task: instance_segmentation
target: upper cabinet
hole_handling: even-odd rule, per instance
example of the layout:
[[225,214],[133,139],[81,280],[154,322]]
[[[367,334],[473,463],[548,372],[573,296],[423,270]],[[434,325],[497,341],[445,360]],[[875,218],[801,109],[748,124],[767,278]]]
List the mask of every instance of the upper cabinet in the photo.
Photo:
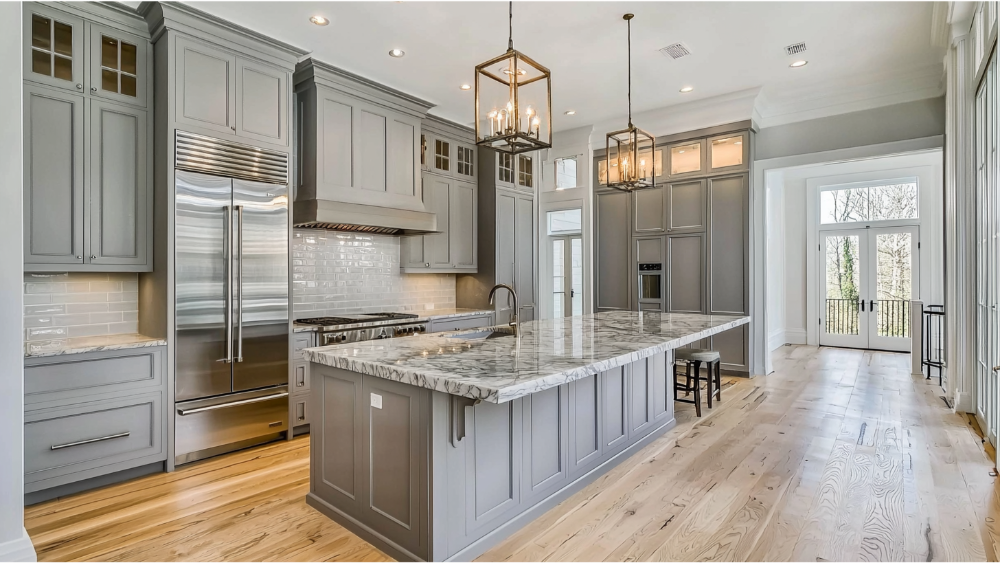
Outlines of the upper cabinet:
[[538,167],[539,160],[536,152],[514,155],[500,152],[496,152],[496,186],[534,193],[536,185],[540,180],[540,171]]
[[237,136],[252,142],[262,142],[283,146],[288,146],[288,107],[290,74],[281,68],[248,58],[226,48],[184,36],[176,38],[176,51],[177,90],[176,95],[176,119],[178,123]]
[[[430,104],[380,86],[320,62],[309,59],[299,64],[296,74],[296,112],[301,134],[297,136],[301,170],[297,198],[323,200],[424,212],[419,179],[421,164],[426,168],[428,159],[434,159],[434,145],[424,149],[421,143],[421,120]],[[455,168],[454,146],[442,142],[437,165],[449,172]]]
[[150,112],[152,105],[151,49],[143,20],[136,15],[123,13],[121,9],[92,3],[62,6],[66,11],[45,4],[25,3],[24,87],[23,104],[24,165],[23,184],[24,218],[24,271],[150,271],[152,267],[152,153]]
[[675,179],[705,175],[707,168],[707,157],[705,145],[705,140],[701,140],[685,141],[664,147],[667,153],[668,161],[668,169],[667,174],[670,179]]
[[731,134],[721,135],[707,139],[707,145],[709,150],[708,159],[708,172],[712,174],[740,171],[748,169],[749,151],[749,145],[746,132],[738,132]]

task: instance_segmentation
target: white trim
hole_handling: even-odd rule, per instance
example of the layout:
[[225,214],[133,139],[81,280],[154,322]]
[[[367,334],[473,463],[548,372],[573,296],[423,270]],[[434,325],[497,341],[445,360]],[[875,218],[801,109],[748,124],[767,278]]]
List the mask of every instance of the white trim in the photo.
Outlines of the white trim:
[[807,334],[805,330],[799,329],[785,329],[785,336],[786,344],[801,345],[807,345]]
[[26,531],[23,527],[21,537],[0,544],[0,562],[33,562],[37,561],[37,556],[30,538]]

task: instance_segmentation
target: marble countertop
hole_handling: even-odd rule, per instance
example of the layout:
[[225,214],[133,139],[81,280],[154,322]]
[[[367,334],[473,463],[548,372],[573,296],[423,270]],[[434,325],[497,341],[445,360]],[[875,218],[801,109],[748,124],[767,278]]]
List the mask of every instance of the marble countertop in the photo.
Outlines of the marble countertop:
[[[440,308],[427,310],[405,311],[419,316],[413,319],[405,319],[406,322],[424,322],[442,319],[486,315],[493,314],[492,310],[462,308]],[[321,327],[314,325],[307,325],[295,323],[292,331],[296,333],[317,331]],[[372,324],[384,324],[383,320]],[[359,327],[366,323],[359,323]]]
[[[715,315],[643,313],[615,311],[587,315],[527,322],[521,325],[521,335],[486,339],[465,339],[453,337],[479,332],[484,329],[381,340],[304,349],[305,358],[313,362],[483,401],[502,403],[636,361],[748,323],[751,317]],[[507,327],[495,327],[500,331]]]
[[25,358],[56,356],[91,352],[162,346],[166,345],[166,339],[154,338],[139,334],[119,334],[98,336],[69,338],[60,340],[47,341],[43,343],[36,343],[28,342],[25,346]]

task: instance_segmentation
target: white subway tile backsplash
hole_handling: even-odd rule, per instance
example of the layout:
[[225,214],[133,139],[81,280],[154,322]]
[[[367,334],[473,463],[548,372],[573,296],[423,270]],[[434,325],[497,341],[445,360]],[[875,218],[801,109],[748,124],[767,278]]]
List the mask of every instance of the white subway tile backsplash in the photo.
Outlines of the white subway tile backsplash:
[[66,273],[60,274],[24,274],[24,313],[25,339],[34,347],[56,345],[64,338],[73,337],[133,333],[137,331],[138,302],[137,285],[137,273]]
[[295,230],[292,241],[293,307],[295,317],[316,316],[385,311],[404,311],[422,310],[428,307],[455,307],[455,276],[450,274],[400,274],[400,238],[394,237],[349,233]]

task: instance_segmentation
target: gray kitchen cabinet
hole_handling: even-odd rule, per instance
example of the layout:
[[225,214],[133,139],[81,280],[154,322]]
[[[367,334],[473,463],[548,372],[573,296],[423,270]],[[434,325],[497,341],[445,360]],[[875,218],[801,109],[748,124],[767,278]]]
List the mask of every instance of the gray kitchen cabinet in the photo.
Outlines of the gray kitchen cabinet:
[[[708,313],[713,314],[730,314],[743,315],[748,314],[749,246],[749,173],[709,179],[709,206],[708,259],[709,276],[708,291]],[[713,348],[721,351],[723,368],[745,371],[749,369],[746,342],[747,327],[743,326],[724,336],[718,335],[712,338]]]
[[236,62],[236,109],[235,124],[237,136],[287,147],[289,131],[288,117],[289,73],[282,69],[237,55]]
[[540,171],[537,165],[537,156],[535,152],[516,155],[512,155],[501,152],[491,151],[494,160],[493,167],[495,171],[494,180],[495,186],[534,193],[536,187],[540,181]]
[[402,272],[407,273],[443,273],[474,272],[478,266],[476,242],[478,237],[476,208],[478,197],[477,185],[436,174],[425,173],[423,179],[423,200],[427,211],[436,214],[439,233],[401,238]]
[[440,319],[435,319],[429,322],[427,328],[428,333],[464,330],[493,326],[493,315],[475,315],[464,317],[452,317]]
[[[635,297],[631,302],[631,309],[644,311],[665,312],[666,299],[665,299],[668,271],[664,269],[666,262],[666,237],[662,236],[632,238],[632,254],[634,261],[629,270],[637,273],[631,279],[637,284]],[[654,269],[640,271],[643,264]]]
[[84,215],[86,195],[84,185],[84,97],[26,83],[24,90],[23,131],[24,139],[23,202],[24,224],[24,260],[26,270],[30,270],[30,265],[65,265],[84,264]]
[[23,5],[23,31],[22,36],[24,40],[22,66],[24,80],[80,93],[85,91],[85,56],[84,51],[85,22],[82,18],[40,3],[26,2]]
[[596,284],[595,307],[598,312],[630,309],[631,283],[632,276],[631,267],[632,263],[629,258],[630,238],[630,197],[627,192],[610,191],[595,193],[595,224],[597,252],[595,268],[596,276]]
[[749,170],[749,150],[748,133],[744,131],[707,138],[708,155],[707,160],[708,171],[710,174],[729,173],[738,171]]
[[534,199],[517,194],[513,228],[514,238],[514,287],[518,294],[521,310],[517,311],[522,321],[533,320],[536,301],[535,288],[535,244],[537,227],[535,220],[535,203]]
[[176,40],[176,66],[177,82],[175,118],[178,123],[224,133],[235,134],[236,98],[236,55],[229,50],[185,36],[178,36]]
[[708,161],[705,139],[695,139],[676,143],[664,147],[666,151],[667,179],[674,180],[684,178],[703,176],[707,173]]
[[91,135],[89,172],[90,232],[85,262],[93,266],[133,266],[142,268],[149,264],[151,251],[152,199],[147,187],[151,185],[149,178],[147,142],[147,111],[93,99],[91,103],[90,131]]
[[526,396],[522,401],[523,430],[522,441],[522,497],[529,503],[535,498],[544,498],[565,484],[568,474],[568,437],[569,433],[568,404],[570,389],[568,385],[563,385]]
[[[36,502],[62,494],[70,486],[75,491],[107,484],[108,476],[128,469],[155,464],[168,469],[169,431],[166,424],[167,378],[165,372],[165,346],[26,358],[24,366],[26,381],[24,392],[25,476],[25,493]],[[89,486],[87,480],[98,477],[104,479]]]
[[704,179],[673,182],[666,184],[665,189],[667,203],[666,224],[666,230],[669,234],[688,232],[704,232],[706,228],[707,183]]
[[312,387],[311,382],[310,363],[304,357],[302,350],[306,348],[317,346],[317,332],[308,332],[292,333],[292,356],[290,364],[289,389],[289,428],[293,429],[292,435],[304,433],[308,428],[312,420],[312,409],[310,405]]
[[667,230],[668,200],[668,189],[663,186],[657,186],[650,188],[644,189],[633,192],[633,208],[634,216],[632,221],[633,229],[633,234],[643,236],[663,233]]
[[106,100],[146,108],[148,104],[149,72],[149,43],[147,39],[101,24],[88,22],[89,66],[88,77],[89,91],[92,95]]
[[666,271],[669,273],[667,277],[667,292],[666,311],[672,313],[695,313],[702,314],[706,312],[705,286],[706,273],[705,254],[705,235],[700,233],[691,234],[671,235],[666,238],[667,252]]

